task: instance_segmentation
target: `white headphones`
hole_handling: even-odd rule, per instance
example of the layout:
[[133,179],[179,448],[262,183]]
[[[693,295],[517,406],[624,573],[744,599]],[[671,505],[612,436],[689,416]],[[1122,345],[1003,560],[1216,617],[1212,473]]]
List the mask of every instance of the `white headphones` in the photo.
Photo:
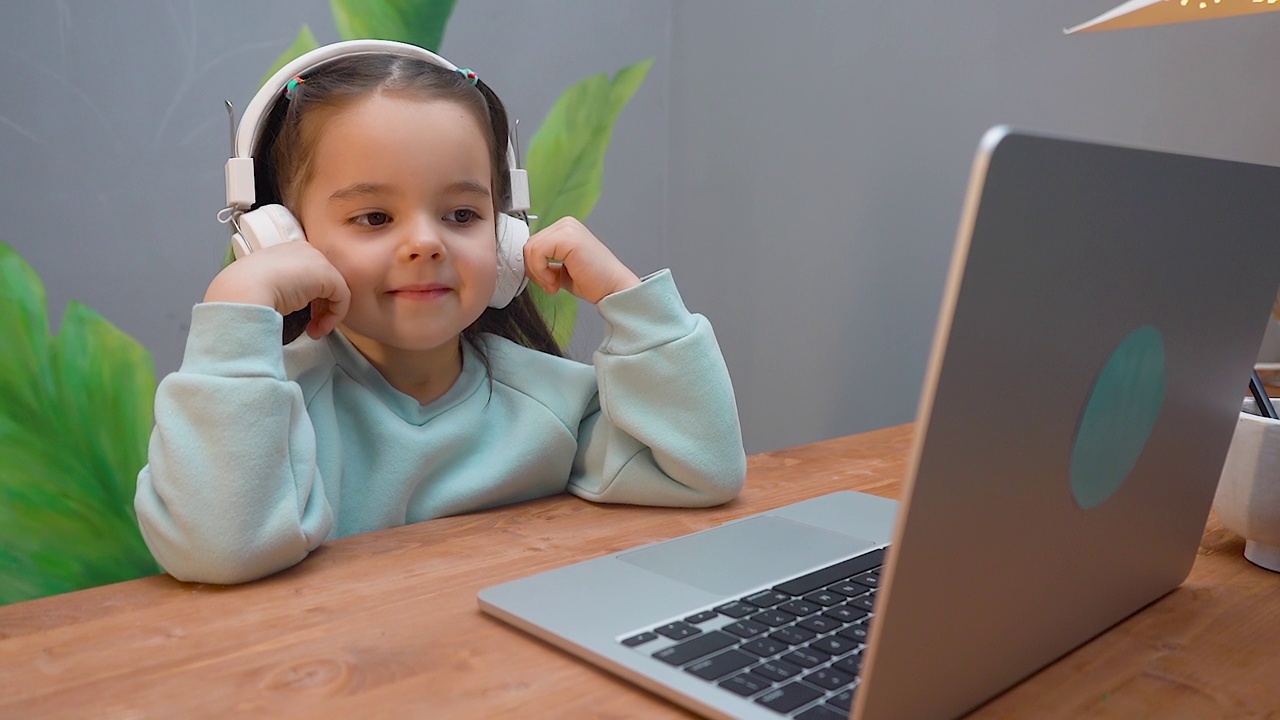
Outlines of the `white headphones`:
[[[271,110],[280,99],[288,82],[295,77],[302,76],[337,58],[360,53],[384,53],[420,59],[453,71],[459,70],[456,66],[434,53],[410,44],[380,40],[353,40],[330,44],[307,53],[285,65],[266,82],[246,107],[234,136],[234,153],[225,166],[226,198],[227,206],[219,215],[219,220],[233,225],[232,248],[237,259],[264,247],[285,242],[306,239],[301,226],[283,205],[268,205],[252,210],[256,200],[253,152]],[[527,285],[522,249],[529,238],[529,228],[523,216],[530,208],[527,172],[518,167],[516,154],[508,137],[507,159],[510,170],[511,204],[497,217],[498,263],[497,284],[489,305],[498,309],[507,306]]]

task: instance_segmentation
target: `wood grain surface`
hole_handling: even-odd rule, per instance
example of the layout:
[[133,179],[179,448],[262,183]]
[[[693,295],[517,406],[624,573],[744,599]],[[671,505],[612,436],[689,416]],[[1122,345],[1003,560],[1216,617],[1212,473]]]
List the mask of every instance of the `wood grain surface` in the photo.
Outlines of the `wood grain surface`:
[[[256,583],[228,587],[182,583],[161,575],[0,608],[0,718],[66,717],[71,718],[329,717],[352,718],[446,717],[669,718],[690,716],[677,707],[480,613],[475,597],[480,588],[563,564],[686,533],[830,491],[850,489],[897,497],[912,429],[903,426],[750,457],[747,489],[733,503],[706,511],[594,505],[567,495],[358,536],[326,544],[297,567]],[[1173,593],[976,711],[974,718],[1280,718],[1280,575],[1257,568],[1242,558],[1243,541],[1210,519],[1190,580]]]

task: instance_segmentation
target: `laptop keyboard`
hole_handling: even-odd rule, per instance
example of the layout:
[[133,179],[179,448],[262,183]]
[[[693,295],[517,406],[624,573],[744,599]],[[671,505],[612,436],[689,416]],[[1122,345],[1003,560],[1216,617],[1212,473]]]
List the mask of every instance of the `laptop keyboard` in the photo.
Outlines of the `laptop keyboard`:
[[779,713],[800,720],[843,720],[848,717],[855,694],[886,550],[878,549],[694,614],[622,639],[621,643]]

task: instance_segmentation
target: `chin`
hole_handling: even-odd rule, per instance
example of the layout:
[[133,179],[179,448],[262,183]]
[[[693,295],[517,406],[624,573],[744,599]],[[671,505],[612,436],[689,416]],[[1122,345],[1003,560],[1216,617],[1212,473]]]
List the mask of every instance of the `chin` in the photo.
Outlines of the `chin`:
[[428,335],[416,335],[404,334],[388,338],[383,344],[403,350],[410,351],[433,351],[445,347],[450,347],[459,343],[461,339],[461,333],[456,333],[449,335],[436,334]]
[[373,344],[392,350],[406,352],[429,352],[445,347],[455,346],[460,340],[461,330],[433,329],[413,331],[406,331],[384,328],[361,328],[357,326],[343,326],[343,330],[351,341],[359,347]]

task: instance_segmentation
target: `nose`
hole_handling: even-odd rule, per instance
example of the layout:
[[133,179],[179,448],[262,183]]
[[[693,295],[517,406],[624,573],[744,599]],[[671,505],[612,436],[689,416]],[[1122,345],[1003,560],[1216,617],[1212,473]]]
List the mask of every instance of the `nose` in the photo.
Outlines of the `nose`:
[[428,259],[438,261],[445,257],[445,248],[439,228],[428,217],[408,227],[401,249],[402,257],[409,261],[416,261],[422,259]]

